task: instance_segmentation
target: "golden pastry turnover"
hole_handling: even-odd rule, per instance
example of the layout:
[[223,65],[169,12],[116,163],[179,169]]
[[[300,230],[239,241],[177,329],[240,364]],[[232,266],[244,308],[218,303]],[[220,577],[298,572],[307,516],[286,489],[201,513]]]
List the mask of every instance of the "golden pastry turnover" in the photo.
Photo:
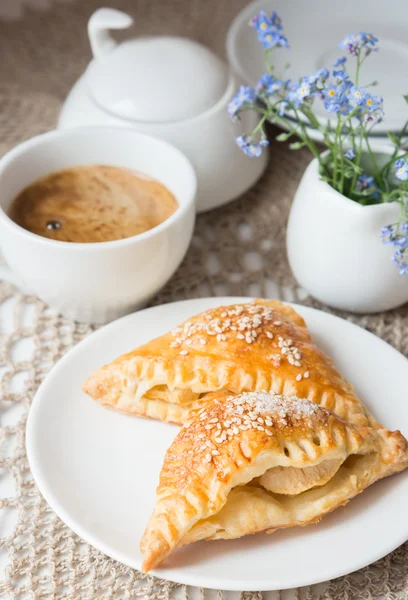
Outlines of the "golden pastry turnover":
[[172,331],[124,355],[93,373],[84,384],[83,390],[94,399],[109,407],[128,413],[180,424],[186,420],[189,411],[203,395],[220,390],[228,390],[234,393],[265,390],[305,398],[331,410],[352,423],[377,426],[376,423],[357,397],[352,387],[337,371],[332,361],[313,342],[302,317],[292,308],[277,301],[259,299],[249,303],[218,307],[204,312],[190,319]]
[[218,391],[197,404],[165,455],[158,488],[156,506],[141,541],[141,549],[144,556],[143,571],[148,571],[158,566],[175,548],[200,540],[231,539],[262,531],[272,532],[277,529],[317,522],[326,514],[347,502],[377,480],[402,470],[408,466],[407,442],[400,433],[348,423],[330,411],[304,399],[262,392],[252,392],[235,395]]

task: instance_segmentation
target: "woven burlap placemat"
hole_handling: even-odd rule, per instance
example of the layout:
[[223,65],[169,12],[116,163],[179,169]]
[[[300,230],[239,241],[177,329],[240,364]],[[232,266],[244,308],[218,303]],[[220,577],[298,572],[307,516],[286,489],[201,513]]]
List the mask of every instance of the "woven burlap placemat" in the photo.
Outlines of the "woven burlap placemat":
[[[65,320],[37,299],[23,295],[8,282],[0,284],[0,373],[2,418],[0,463],[4,477],[12,478],[14,493],[0,502],[3,526],[0,547],[9,555],[5,575],[0,584],[0,596],[18,599],[120,599],[139,597],[148,600],[164,600],[170,597],[215,597],[213,592],[188,588],[147,576],[118,563],[86,544],[61,522],[42,498],[31,477],[25,451],[25,423],[33,395],[49,369],[67,350],[91,332],[91,328]],[[270,162],[266,173],[257,186],[237,201],[199,217],[191,247],[182,265],[171,281],[154,300],[155,304],[188,298],[218,295],[268,296],[303,302],[327,310],[298,290],[288,267],[285,250],[285,225],[291,200],[309,157],[305,152],[292,153],[283,145],[272,143]],[[85,31],[88,17],[100,4],[99,0],[10,0],[12,19],[0,14],[0,154],[22,140],[54,127],[63,98],[91,58]],[[178,34],[192,37],[208,45],[223,56],[226,30],[234,15],[247,3],[243,0],[114,0],[109,5],[128,11],[135,17],[134,33]],[[312,599],[375,598],[408,597],[408,543],[382,560],[353,574],[322,585],[273,595]],[[408,356],[408,315],[406,307],[388,313],[371,316],[342,315],[382,337]],[[260,600],[266,595],[255,592],[242,594],[243,600]],[[25,344],[26,359],[16,359],[18,344]]]

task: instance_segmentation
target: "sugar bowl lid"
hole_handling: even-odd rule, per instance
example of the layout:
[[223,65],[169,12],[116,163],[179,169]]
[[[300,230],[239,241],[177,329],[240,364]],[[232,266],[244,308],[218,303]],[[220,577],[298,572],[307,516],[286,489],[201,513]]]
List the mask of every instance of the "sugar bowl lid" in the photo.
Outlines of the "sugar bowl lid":
[[91,17],[88,24],[88,33],[94,58],[87,72],[87,81],[89,92],[96,103],[106,110],[122,118],[148,122],[167,122],[187,119],[196,116],[212,107],[223,96],[228,84],[228,66],[206,47],[189,39],[177,37],[156,37],[132,39],[118,45],[109,34],[107,29],[121,29],[129,27],[133,21],[126,13],[112,9],[104,8],[96,11]]

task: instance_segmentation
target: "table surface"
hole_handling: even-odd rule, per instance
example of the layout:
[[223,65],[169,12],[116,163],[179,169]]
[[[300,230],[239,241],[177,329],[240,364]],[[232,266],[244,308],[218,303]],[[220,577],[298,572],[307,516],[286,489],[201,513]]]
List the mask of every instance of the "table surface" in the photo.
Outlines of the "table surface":
[[[89,328],[67,322],[34,299],[25,298],[5,286],[1,280],[16,282],[8,270],[0,265],[0,333],[0,390],[17,401],[0,402],[1,433],[7,440],[1,447],[4,472],[0,482],[0,535],[10,554],[7,561],[4,550],[0,555],[0,569],[7,567],[4,578],[0,576],[0,597],[12,597],[16,600],[59,598],[90,600],[133,598],[135,593],[149,600],[166,600],[171,595],[185,598],[186,590],[162,581],[144,579],[81,542],[47,507],[30,481],[24,452],[23,435],[25,417],[35,388],[55,361],[71,346],[89,332]],[[288,213],[296,188],[310,157],[306,151],[293,152],[273,139],[274,129],[271,129],[270,164],[262,180],[244,196],[227,206],[199,217],[190,249],[182,265],[169,283],[154,299],[154,304],[202,296],[261,296],[300,301],[324,310],[330,310],[309,298],[299,289],[290,272],[285,249],[285,227]],[[54,127],[62,101],[91,58],[85,25],[92,12],[101,6],[100,0],[0,0],[0,56],[11,58],[1,62],[0,95],[0,155],[19,142]],[[137,0],[110,0],[108,5],[131,13],[135,20],[134,29],[125,35],[171,34],[191,37],[207,45],[224,58],[225,33],[236,13],[247,4],[247,0]],[[408,598],[408,543],[376,565],[335,581],[306,590],[284,592],[283,598],[327,599],[395,597],[398,593]],[[386,314],[360,316],[339,314],[377,334],[408,357],[408,305]],[[21,455],[9,464],[7,444],[15,426]],[[18,507],[22,539],[13,537]],[[34,384],[26,385],[24,365],[33,372]],[[199,589],[187,589],[189,597],[203,600]],[[261,600],[261,594],[247,594],[243,600]],[[222,593],[210,592],[204,596],[220,600]],[[11,339],[17,320],[20,333]],[[267,593],[266,598],[279,598],[279,593]],[[20,487],[18,492],[11,475]],[[85,571],[90,576],[83,582]]]

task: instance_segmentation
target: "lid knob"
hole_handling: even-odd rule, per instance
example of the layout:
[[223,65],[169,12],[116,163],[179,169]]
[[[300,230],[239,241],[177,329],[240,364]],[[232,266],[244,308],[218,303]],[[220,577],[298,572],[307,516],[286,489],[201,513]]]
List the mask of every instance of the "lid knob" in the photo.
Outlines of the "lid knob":
[[127,28],[133,24],[133,20],[130,16],[123,12],[115,9],[107,8],[100,8],[93,13],[88,22],[88,35],[93,55],[97,59],[111,52],[116,45],[116,41],[108,34],[108,29],[123,29]]

